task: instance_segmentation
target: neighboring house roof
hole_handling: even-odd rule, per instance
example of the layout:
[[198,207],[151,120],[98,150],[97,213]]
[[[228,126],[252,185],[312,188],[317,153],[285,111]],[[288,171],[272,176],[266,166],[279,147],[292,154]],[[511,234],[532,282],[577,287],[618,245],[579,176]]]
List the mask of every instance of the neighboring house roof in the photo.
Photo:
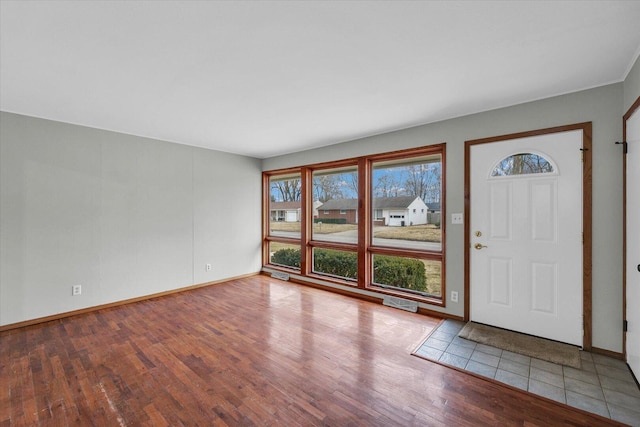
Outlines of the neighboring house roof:
[[435,202],[433,203],[427,203],[428,208],[429,210],[440,211],[440,204],[439,202]]
[[[397,197],[382,197],[374,198],[373,202],[374,206],[374,209],[405,209],[415,200],[420,197],[412,196],[401,196]],[[357,209],[358,203],[358,199],[333,199],[325,202],[320,208],[320,210],[353,210]],[[439,203],[438,205],[437,210],[439,210]]]
[[296,201],[292,202],[271,202],[270,205],[270,210],[296,210],[301,208],[301,202],[299,201]]
[[353,210],[357,209],[358,203],[358,199],[332,199],[334,200],[329,200],[323,203],[319,208],[319,210]]
[[420,197],[414,196],[400,196],[398,197],[378,197],[373,199],[373,205],[374,209],[405,209],[415,200]]

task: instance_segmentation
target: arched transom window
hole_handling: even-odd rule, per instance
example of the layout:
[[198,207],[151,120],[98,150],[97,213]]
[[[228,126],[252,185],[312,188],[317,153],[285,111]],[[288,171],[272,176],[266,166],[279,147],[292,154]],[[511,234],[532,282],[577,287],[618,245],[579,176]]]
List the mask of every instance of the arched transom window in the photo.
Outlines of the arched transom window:
[[491,175],[493,177],[521,175],[547,173],[552,173],[556,171],[551,161],[540,155],[532,153],[519,153],[517,154],[511,155],[501,160],[492,170]]

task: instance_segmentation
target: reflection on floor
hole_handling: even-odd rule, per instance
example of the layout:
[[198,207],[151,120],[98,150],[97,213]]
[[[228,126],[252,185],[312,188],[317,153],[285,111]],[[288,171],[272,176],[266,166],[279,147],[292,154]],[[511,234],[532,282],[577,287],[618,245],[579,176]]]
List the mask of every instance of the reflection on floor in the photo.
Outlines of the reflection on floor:
[[582,369],[577,369],[548,362],[460,338],[457,334],[465,323],[446,319],[428,338],[414,354],[421,357],[457,367],[510,385],[550,399],[634,426],[640,426],[640,391],[628,367],[623,361],[592,353],[581,351]]

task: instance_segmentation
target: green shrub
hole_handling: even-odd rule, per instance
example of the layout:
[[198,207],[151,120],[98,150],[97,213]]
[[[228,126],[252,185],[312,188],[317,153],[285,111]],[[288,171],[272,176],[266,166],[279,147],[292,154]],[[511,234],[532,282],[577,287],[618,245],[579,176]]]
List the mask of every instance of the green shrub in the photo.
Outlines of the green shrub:
[[374,255],[374,278],[375,283],[423,292],[427,292],[425,266],[420,260],[390,256]]
[[293,267],[299,269],[301,265],[300,249],[285,248],[279,250],[274,253],[271,259],[271,263],[276,264]]
[[326,274],[357,280],[357,254],[352,252],[339,251],[327,249],[314,249],[314,271]]
[[[392,256],[374,255],[374,281],[378,284],[413,290],[421,292],[427,292],[427,281],[424,263],[418,259],[404,258]],[[314,271],[325,274],[357,280],[357,253],[325,249],[314,249]],[[271,263],[288,266],[295,268],[300,268],[300,250],[287,248],[276,251],[272,257]]]

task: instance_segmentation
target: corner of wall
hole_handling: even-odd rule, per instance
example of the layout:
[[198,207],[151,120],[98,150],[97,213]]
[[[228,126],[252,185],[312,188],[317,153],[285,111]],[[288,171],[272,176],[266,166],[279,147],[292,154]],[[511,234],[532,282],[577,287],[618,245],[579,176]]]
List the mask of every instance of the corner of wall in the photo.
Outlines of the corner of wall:
[[640,96],[640,55],[637,56],[634,64],[625,78],[623,86],[624,97],[624,101],[623,110],[626,113]]

